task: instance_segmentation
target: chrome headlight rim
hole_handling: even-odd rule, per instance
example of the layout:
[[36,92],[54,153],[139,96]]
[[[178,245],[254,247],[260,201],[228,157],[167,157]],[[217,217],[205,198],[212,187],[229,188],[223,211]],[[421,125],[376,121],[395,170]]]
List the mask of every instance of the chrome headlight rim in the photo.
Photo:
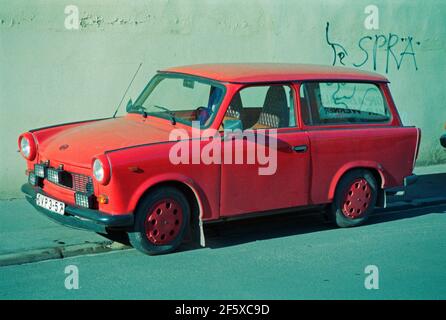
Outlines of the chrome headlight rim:
[[34,136],[29,132],[28,132],[19,136],[18,142],[18,146],[20,154],[27,160],[32,162],[35,158],[37,153],[37,145],[34,139]]

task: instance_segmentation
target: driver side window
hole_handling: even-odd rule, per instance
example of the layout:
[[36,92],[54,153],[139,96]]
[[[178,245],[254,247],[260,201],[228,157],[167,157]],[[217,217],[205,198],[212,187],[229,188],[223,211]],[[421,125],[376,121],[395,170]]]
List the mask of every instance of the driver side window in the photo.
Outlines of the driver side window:
[[147,113],[166,117],[167,114],[184,123],[190,124],[195,121],[199,122],[202,128],[208,127],[212,122],[218,110],[224,95],[224,87],[220,85],[192,78],[187,78],[172,76],[157,76],[142,96],[135,104],[141,106]]

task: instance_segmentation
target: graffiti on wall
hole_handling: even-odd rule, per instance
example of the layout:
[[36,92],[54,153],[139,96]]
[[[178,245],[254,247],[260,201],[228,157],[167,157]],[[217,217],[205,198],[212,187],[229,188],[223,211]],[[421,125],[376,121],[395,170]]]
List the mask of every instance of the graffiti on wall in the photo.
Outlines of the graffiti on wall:
[[367,35],[363,36],[356,41],[352,47],[348,47],[344,44],[333,38],[330,22],[327,22],[325,32],[325,38],[327,45],[331,48],[333,56],[332,64],[337,65],[358,67],[369,66],[371,65],[374,71],[382,70],[386,73],[393,69],[400,70],[405,64],[415,69],[413,70],[418,70],[416,54],[416,49],[421,46],[421,42],[417,40],[412,36],[401,36],[395,33],[378,33],[371,35]]

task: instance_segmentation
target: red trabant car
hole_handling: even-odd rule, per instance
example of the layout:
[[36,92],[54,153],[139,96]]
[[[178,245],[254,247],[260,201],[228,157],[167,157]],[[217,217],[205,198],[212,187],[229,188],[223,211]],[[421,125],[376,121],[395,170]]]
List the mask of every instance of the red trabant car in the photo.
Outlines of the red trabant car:
[[326,208],[334,223],[341,228],[363,224],[376,206],[385,206],[386,194],[395,193],[417,179],[412,173],[420,142],[420,130],[402,124],[388,87],[388,80],[381,75],[345,68],[290,64],[210,64],[171,68],[157,73],[134,102],[129,101],[126,116],[70,123],[32,130],[21,135],[18,140],[20,151],[27,161],[28,182],[21,188],[31,204],[50,218],[66,225],[101,232],[127,232],[133,246],[145,253],[156,254],[173,251],[180,245],[191,226],[197,225],[203,240],[203,223],[245,216],[293,210],[297,208],[320,206]]

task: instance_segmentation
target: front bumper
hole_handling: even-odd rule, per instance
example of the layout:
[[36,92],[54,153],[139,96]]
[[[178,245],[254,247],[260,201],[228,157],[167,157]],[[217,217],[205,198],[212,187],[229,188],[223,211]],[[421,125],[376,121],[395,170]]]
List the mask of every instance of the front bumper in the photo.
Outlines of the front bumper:
[[49,218],[59,223],[73,228],[93,231],[101,233],[105,233],[107,228],[124,228],[133,226],[134,220],[134,214],[129,214],[112,215],[96,210],[66,205],[65,208],[65,214],[63,215],[58,214],[41,207],[37,206],[35,200],[37,192],[38,193],[46,195],[42,189],[26,183],[22,187],[21,189],[29,203],[34,206],[37,210]]

